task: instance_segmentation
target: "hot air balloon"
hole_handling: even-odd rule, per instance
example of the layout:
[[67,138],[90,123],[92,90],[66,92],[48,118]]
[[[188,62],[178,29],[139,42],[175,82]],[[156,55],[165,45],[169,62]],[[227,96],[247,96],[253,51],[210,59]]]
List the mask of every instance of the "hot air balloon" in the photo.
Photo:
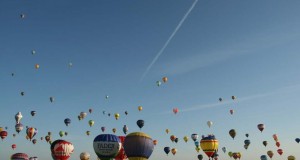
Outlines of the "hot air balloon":
[[219,100],[221,102],[224,100],[220,97]]
[[175,143],[178,143],[179,139],[177,138],[175,138],[174,142],[175,140]]
[[263,145],[266,147],[268,143],[267,141],[263,141]]
[[274,155],[273,151],[269,150],[268,152],[267,150],[267,154],[272,160],[273,155]]
[[15,135],[17,134],[13,134],[13,137],[17,136]]
[[177,152],[177,149],[176,148],[172,148],[171,151],[174,156]]
[[277,152],[280,156],[281,155],[283,154],[283,150],[282,149],[278,149]]
[[183,138],[186,143],[189,139],[187,136],[184,136]]
[[239,158],[239,154],[235,152],[231,154],[233,155],[232,156],[235,160]]
[[163,77],[162,80],[165,84],[168,80],[168,78],[167,77]]
[[109,112],[108,114],[109,118],[111,114]]
[[123,127],[123,130],[124,134],[127,134],[128,130],[128,128],[125,124]]
[[134,132],[127,135],[124,142],[124,149],[127,156],[129,160],[147,160],[151,155],[153,151],[154,147],[153,141],[150,136],[144,133],[140,132]]
[[278,140],[276,143],[277,148],[278,147],[280,147],[280,142]]
[[117,128],[114,128],[112,130],[114,134],[117,130],[115,129]]
[[69,61],[68,66],[70,69],[73,65],[73,63],[71,62],[70,63]]
[[258,124],[258,126],[257,126],[260,131],[262,132],[264,130],[265,126],[264,124]]
[[128,115],[128,111],[125,111],[125,115]]
[[247,134],[244,135],[248,138],[249,136],[248,132]]
[[168,134],[170,130],[168,129],[167,129],[164,131]]
[[212,126],[213,122],[212,121],[208,121],[207,124],[209,128]]
[[89,111],[90,115],[91,114],[93,110],[90,108]]
[[80,155],[80,160],[90,160],[90,154],[87,152],[82,152]]
[[16,149],[16,144],[13,144],[12,147],[13,150]]
[[197,156],[198,160],[203,160],[203,156],[204,155],[200,154]]
[[138,106],[138,110],[141,111],[142,111],[143,107],[142,106]]
[[116,120],[118,120],[120,116],[120,114],[116,113],[115,112],[115,116],[114,114]]
[[236,99],[236,96],[233,96],[231,97],[233,101],[234,100]]
[[31,111],[31,115],[34,116],[35,116],[36,112],[37,111]]
[[68,126],[69,126],[70,122],[71,124],[71,119],[67,118],[64,120],[65,125]]
[[157,145],[158,141],[157,140],[153,140],[153,144],[156,145]]
[[86,135],[89,136],[90,135],[90,131],[86,131]]
[[37,142],[36,138],[35,140],[34,138],[32,141],[33,144],[36,144]]
[[164,152],[168,155],[171,150],[170,147],[164,147]]
[[37,133],[38,132],[36,128],[30,127],[31,128],[27,128],[26,132],[28,137],[30,140],[31,142],[31,140]]
[[17,133],[21,132],[23,129],[23,125],[20,123],[19,123],[15,125],[15,129]]
[[17,124],[20,123],[20,119],[21,120],[23,116],[22,116],[21,112],[19,112],[15,115],[15,119]]
[[105,130],[105,127],[103,127],[105,126],[101,127],[102,132],[106,131]]
[[277,134],[273,134],[273,136],[272,136],[275,142],[276,141],[277,142],[278,141],[278,137]]
[[10,160],[29,160],[29,156],[27,154],[23,153],[17,153],[13,154],[10,158]]
[[208,135],[208,136],[201,139],[200,144],[200,145],[202,149],[209,158],[213,156],[214,154],[218,149],[218,141],[215,137],[214,135]]
[[234,111],[232,108],[230,111],[231,116],[232,114],[233,116]]
[[25,93],[23,91],[20,93],[22,97],[23,95],[24,97]]
[[105,99],[108,99],[110,97],[107,95],[106,94]]
[[45,136],[46,143],[47,142],[49,142],[51,138],[48,134],[47,136]]
[[295,140],[298,144],[300,142],[300,138],[296,138]]
[[88,122],[90,127],[92,127],[93,126],[95,122],[93,120],[89,120],[89,122]]
[[60,131],[59,133],[60,137],[62,137],[66,134],[65,133],[64,131]]
[[161,82],[160,81],[156,81],[156,85],[159,87],[161,84]]
[[20,14],[20,18],[23,19],[25,18],[25,14],[21,13],[23,14]]
[[123,160],[127,159],[127,156],[124,149],[123,145],[126,137],[124,136],[118,136],[118,138],[119,138],[122,145],[120,150],[118,154],[115,158],[115,160]]
[[263,155],[259,158],[262,160],[267,160],[267,156],[265,155]]
[[177,114],[178,112],[178,108],[174,108],[173,111],[174,114]]
[[290,157],[289,155],[287,159],[290,160],[296,160],[296,158],[294,156],[290,155]]
[[195,141],[194,143],[196,147],[199,147],[200,146],[200,142],[199,141]]
[[83,120],[87,115],[87,113],[83,112],[82,113],[81,111],[80,116]]
[[39,69],[40,67],[40,65],[39,64],[35,64],[35,69]]
[[251,142],[250,143],[250,139],[249,141],[248,139],[244,141],[244,144],[248,146],[249,146]]
[[144,125],[144,120],[138,120],[137,123],[138,127],[141,129]]
[[232,152],[228,152],[228,155],[231,159],[233,155],[233,153]]
[[234,139],[236,135],[236,131],[233,129],[232,129],[229,131],[229,135]]
[[41,141],[45,138],[44,137],[40,137]]
[[51,147],[51,151],[52,155],[55,160],[68,160],[71,155],[74,151],[74,147],[73,144],[67,141],[63,140],[57,140],[53,142],[52,141]]
[[94,150],[98,157],[99,158],[102,160],[111,160],[116,157],[116,156],[119,152],[121,148],[121,144],[120,140],[117,136],[110,134],[101,134],[96,137],[95,138],[93,142],[93,146]]
[[54,102],[54,97],[50,97],[50,101],[51,103]]
[[191,135],[192,140],[194,141],[198,140],[199,137],[198,134],[195,133]]
[[78,119],[79,121],[83,119],[82,118],[79,114],[78,116]]
[[171,135],[170,138],[172,142],[174,142],[176,138],[176,136],[175,135]]
[[226,152],[226,147],[222,147],[222,150],[225,154]]

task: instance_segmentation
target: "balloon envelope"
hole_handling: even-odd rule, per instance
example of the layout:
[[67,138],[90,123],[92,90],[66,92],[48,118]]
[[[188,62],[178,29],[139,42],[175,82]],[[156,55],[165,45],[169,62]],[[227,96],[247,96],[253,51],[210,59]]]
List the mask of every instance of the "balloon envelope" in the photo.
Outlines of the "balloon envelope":
[[93,146],[94,150],[98,157],[99,158],[102,160],[110,160],[114,158],[119,152],[121,148],[121,144],[120,140],[116,135],[108,134],[101,134],[94,138]]
[[11,156],[11,160],[29,160],[29,156],[27,154],[23,153],[16,153]]

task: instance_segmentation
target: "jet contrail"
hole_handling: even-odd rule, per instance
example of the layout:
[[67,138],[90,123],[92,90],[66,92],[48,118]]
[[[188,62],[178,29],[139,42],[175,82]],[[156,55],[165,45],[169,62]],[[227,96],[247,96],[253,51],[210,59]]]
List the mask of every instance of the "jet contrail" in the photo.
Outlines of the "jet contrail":
[[154,64],[158,59],[161,55],[170,42],[176,34],[177,32],[180,28],[183,23],[195,6],[197,4],[198,0],[195,0],[191,7],[189,9],[179,23],[171,35],[160,50],[159,51],[150,64],[146,69],[141,78],[141,82],[147,74]]

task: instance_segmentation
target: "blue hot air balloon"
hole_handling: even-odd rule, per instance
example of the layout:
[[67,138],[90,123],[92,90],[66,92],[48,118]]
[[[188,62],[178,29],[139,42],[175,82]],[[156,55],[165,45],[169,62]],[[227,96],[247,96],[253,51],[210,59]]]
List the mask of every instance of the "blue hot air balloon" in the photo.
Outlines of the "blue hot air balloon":
[[266,155],[263,155],[259,158],[262,160],[267,160],[268,159]]
[[164,152],[168,155],[171,149],[169,148],[171,147],[164,147]]
[[67,126],[71,123],[71,119],[67,118],[64,120],[65,125]]
[[124,142],[124,149],[127,156],[129,160],[147,160],[151,155],[153,151],[154,147],[153,141],[150,136],[144,133],[140,132],[134,132],[127,135]]
[[298,144],[300,142],[300,138],[296,138],[295,140]]
[[226,152],[226,147],[223,147],[222,150],[225,154]]
[[248,146],[249,146],[251,142],[250,143],[250,139],[249,141],[248,139],[244,141],[244,144]]
[[96,137],[95,138],[93,144],[94,150],[98,157],[99,158],[102,160],[113,160],[118,154],[121,148],[121,144],[120,140],[116,135],[108,134],[101,134]]

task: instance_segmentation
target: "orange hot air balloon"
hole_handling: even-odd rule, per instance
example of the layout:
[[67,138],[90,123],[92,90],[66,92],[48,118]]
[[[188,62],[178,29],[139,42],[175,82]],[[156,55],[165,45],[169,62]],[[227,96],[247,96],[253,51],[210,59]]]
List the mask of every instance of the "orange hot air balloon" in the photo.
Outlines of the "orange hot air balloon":
[[281,155],[283,154],[283,150],[282,149],[278,149],[277,152],[280,156]]
[[167,77],[163,77],[162,80],[165,84],[168,80],[168,78]]
[[35,68],[38,69],[40,68],[40,65],[39,64],[35,64]]
[[174,156],[177,152],[177,149],[176,148],[172,148],[171,151]]
[[170,138],[172,142],[174,142],[176,138],[176,136],[175,135],[171,135]]
[[277,148],[278,147],[280,147],[280,142],[278,140],[276,143]]
[[157,140],[153,140],[153,144],[156,145],[158,144],[158,141]]
[[173,111],[174,114],[177,114],[178,112],[178,108],[174,108]]
[[141,111],[142,111],[143,107],[142,106],[138,106],[138,110]]

